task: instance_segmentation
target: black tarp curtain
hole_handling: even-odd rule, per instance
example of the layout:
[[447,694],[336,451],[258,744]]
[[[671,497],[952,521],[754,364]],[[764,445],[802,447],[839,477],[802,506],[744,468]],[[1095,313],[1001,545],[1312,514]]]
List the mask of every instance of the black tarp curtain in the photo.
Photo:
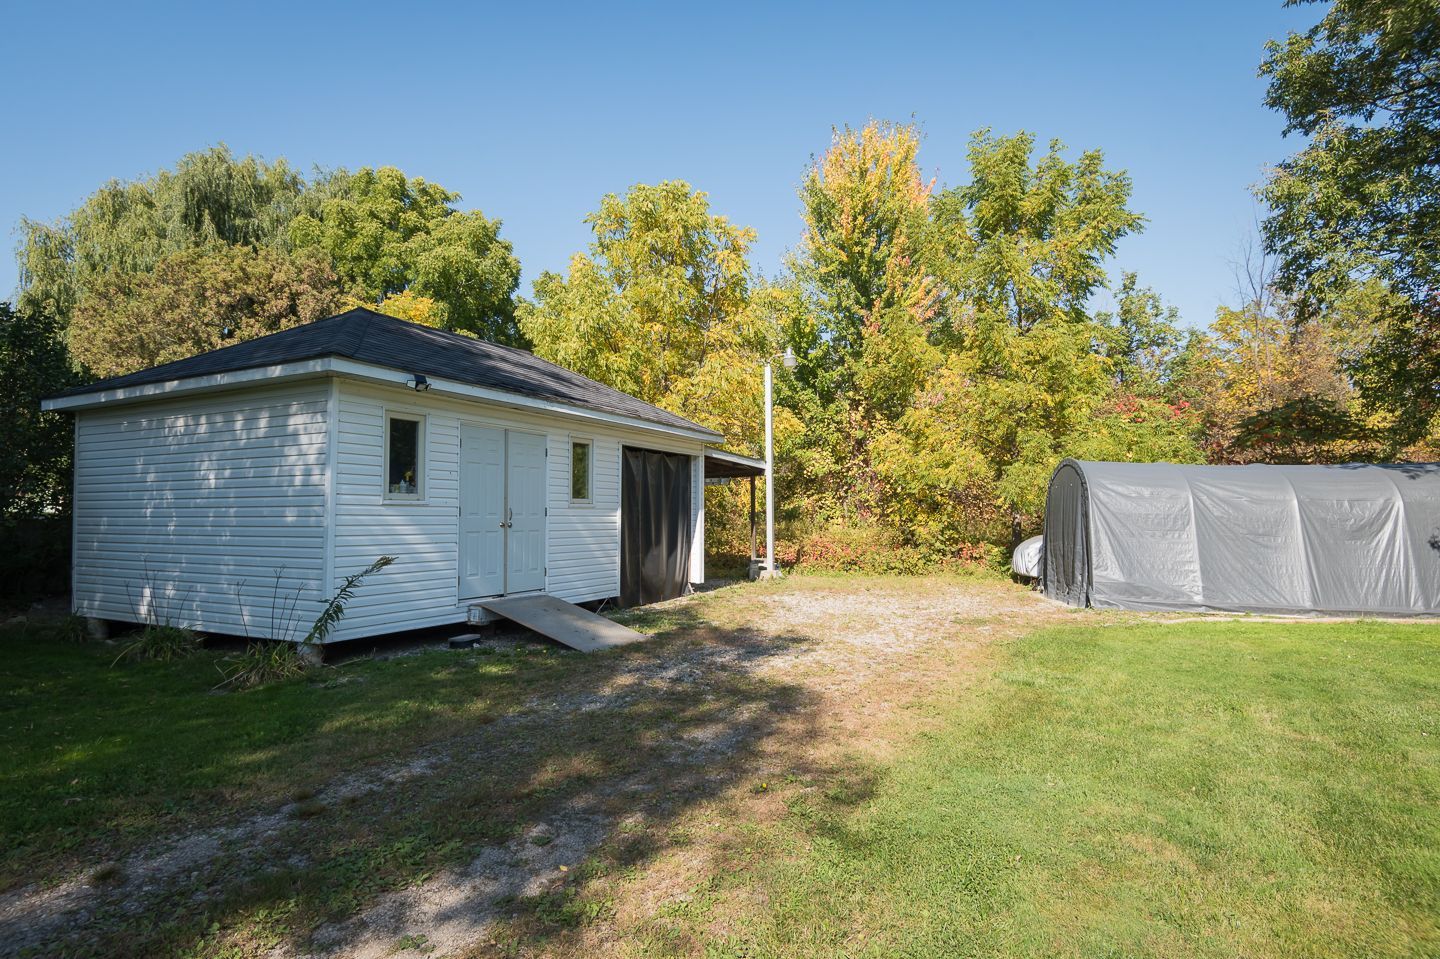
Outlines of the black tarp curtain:
[[624,446],[622,455],[621,542],[621,602],[629,607],[681,596],[688,584],[692,533],[690,521],[691,505],[691,457]]

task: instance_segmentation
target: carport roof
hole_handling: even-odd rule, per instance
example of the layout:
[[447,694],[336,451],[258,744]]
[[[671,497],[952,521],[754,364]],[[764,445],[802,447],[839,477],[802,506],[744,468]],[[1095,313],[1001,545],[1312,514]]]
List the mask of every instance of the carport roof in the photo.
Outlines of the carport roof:
[[765,472],[765,465],[763,461],[733,453],[708,448],[705,453],[704,468],[705,479],[718,478],[734,478],[752,476],[763,476]]

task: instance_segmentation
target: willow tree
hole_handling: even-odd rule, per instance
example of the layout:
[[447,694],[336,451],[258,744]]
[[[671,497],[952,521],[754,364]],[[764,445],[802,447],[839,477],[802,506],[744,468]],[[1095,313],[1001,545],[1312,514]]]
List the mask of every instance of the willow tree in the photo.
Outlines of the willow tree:
[[[183,156],[173,169],[130,182],[112,181],[90,196],[80,207],[54,224],[22,221],[20,306],[53,315],[64,329],[84,299],[99,288],[112,303],[120,290],[132,286],[155,296],[156,271],[165,261],[187,252],[233,247],[243,261],[245,251],[325,260],[336,290],[370,306],[390,300],[415,319],[508,343],[522,342],[514,317],[514,297],[521,269],[510,244],[500,236],[500,221],[458,208],[459,194],[392,168],[333,171],[308,182],[282,160],[271,163],[252,157],[236,158],[223,146]],[[124,340],[124,329],[106,334]],[[174,293],[182,299],[190,294],[181,288]],[[163,275],[179,278],[173,268]],[[105,325],[104,317],[87,319]]]
[[251,156],[237,159],[224,145],[182,156],[173,170],[163,170],[149,178],[129,182],[112,180],[86,199],[75,211],[51,224],[24,218],[19,231],[20,307],[53,316],[64,327],[74,307],[97,279],[118,273],[142,275],[171,253],[222,243],[269,247],[286,245],[288,225],[305,204],[305,180],[282,160],[270,163]]

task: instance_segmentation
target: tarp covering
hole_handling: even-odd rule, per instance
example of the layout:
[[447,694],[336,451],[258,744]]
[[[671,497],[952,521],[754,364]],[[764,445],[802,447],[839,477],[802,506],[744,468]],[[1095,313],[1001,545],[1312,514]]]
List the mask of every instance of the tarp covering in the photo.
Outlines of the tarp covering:
[[691,547],[691,464],[688,456],[624,446],[622,454],[621,541],[621,602],[629,607],[681,596],[688,584]]
[[1151,610],[1189,609],[1297,613],[1440,615],[1440,464],[1309,466],[1202,466],[1064,461],[1053,476],[1047,500],[1041,582],[1045,595],[1073,604]]
[[1047,497],[1045,531],[1042,537],[1041,582],[1046,595],[1072,605],[1087,606],[1090,571],[1085,511],[1087,500],[1084,491],[1084,478],[1075,463],[1067,461],[1061,464],[1052,478]]
[[1028,579],[1036,579],[1039,575],[1039,569],[1042,553],[1043,536],[1032,536],[1021,542],[1012,553],[1011,567],[1013,573],[1017,576]]

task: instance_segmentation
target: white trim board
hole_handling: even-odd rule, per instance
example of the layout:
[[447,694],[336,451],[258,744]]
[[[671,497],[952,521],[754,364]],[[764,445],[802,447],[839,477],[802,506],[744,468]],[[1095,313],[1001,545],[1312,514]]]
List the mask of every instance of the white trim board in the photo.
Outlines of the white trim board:
[[[408,389],[405,384],[412,374],[338,357],[328,357],[261,368],[255,368],[167,382],[115,388],[97,392],[49,398],[42,401],[41,408],[47,411],[81,410],[121,403],[131,403],[315,376],[336,376]],[[548,412],[581,419],[680,437],[705,443],[723,439],[720,434],[702,428],[693,430],[663,424],[637,417],[613,413],[440,378],[429,378],[430,392],[480,401],[521,410]]]

